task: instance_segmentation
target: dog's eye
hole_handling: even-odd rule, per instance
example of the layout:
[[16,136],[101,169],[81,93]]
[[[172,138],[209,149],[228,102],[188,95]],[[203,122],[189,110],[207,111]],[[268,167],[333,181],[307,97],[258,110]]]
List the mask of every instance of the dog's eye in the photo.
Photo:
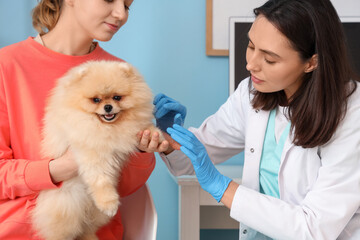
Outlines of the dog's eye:
[[101,99],[99,98],[94,98],[91,100],[95,103],[100,103],[101,101]]
[[113,100],[118,101],[119,101],[121,100],[121,96],[115,96],[114,95]]

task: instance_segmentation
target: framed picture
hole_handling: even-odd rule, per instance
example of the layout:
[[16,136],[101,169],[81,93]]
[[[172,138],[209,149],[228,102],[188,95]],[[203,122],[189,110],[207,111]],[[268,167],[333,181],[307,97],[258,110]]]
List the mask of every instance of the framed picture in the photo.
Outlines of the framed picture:
[[252,18],[254,16],[253,9],[261,5],[267,1],[265,0],[206,0],[206,54],[209,56],[229,56],[229,18],[236,16],[248,17]]
[[[229,17],[254,17],[253,9],[260,6],[268,0],[206,0],[206,55],[211,56],[229,56]],[[340,17],[356,17],[360,16],[360,0],[331,0],[337,11]]]
[[233,93],[240,81],[249,76],[249,72],[246,69],[246,53],[248,42],[247,34],[251,27],[252,22],[256,19],[254,17],[250,18],[242,17],[231,17],[229,22],[230,26],[229,53],[229,95]]

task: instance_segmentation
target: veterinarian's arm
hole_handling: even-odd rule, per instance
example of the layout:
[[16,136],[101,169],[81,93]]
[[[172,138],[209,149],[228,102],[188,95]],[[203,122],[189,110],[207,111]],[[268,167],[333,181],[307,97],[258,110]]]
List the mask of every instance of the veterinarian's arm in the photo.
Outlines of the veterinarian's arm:
[[[193,133],[179,125],[174,124],[173,128],[168,128],[168,132],[172,138],[181,144],[180,150],[189,157],[194,168],[198,181],[203,189],[208,192],[219,202],[221,200],[231,181],[231,179],[226,176],[222,175],[215,167],[207,153],[206,149],[203,144],[199,141]],[[228,201],[225,202],[228,204]]]

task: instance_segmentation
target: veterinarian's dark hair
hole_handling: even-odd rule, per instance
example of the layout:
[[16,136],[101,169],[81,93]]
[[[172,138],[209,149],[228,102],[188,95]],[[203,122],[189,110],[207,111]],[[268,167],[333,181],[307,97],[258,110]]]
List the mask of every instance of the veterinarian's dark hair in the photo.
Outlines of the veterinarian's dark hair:
[[278,29],[283,35],[287,37],[292,47],[298,52],[301,59],[305,62],[317,53],[318,59],[317,69],[309,73],[304,73],[303,83],[294,95],[288,100],[283,90],[272,93],[262,93],[252,88],[250,80],[249,88],[253,95],[252,106],[257,109],[269,110],[274,109],[278,105],[287,105],[292,129],[295,133],[294,144],[307,148],[311,148],[325,144],[330,140],[346,113],[348,97],[356,90],[355,78],[347,55],[345,35],[342,24],[335,9],[329,0],[270,0],[260,7],[253,10],[256,16],[262,15]]
[[32,23],[35,30],[39,32],[41,35],[53,29],[56,24],[57,23],[60,16],[61,8],[63,1],[64,0],[40,0],[40,1],[34,9],[33,8],[32,15]]

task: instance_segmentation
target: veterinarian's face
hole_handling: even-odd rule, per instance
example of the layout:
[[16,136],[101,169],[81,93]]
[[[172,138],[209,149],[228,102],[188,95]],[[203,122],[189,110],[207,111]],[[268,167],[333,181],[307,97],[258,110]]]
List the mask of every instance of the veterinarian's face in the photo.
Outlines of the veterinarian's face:
[[79,28],[78,30],[83,33],[87,37],[101,41],[109,41],[118,30],[122,26],[126,23],[128,18],[129,12],[129,8],[133,1],[134,0],[72,0],[72,12],[74,15],[75,22],[73,24]]
[[302,61],[297,51],[294,50],[285,36],[267,20],[264,16],[260,15],[255,20],[248,34],[249,42],[246,54],[247,65],[246,68],[251,74],[251,79],[254,87],[261,92],[275,92],[284,90],[288,98],[292,96],[300,86],[308,63]]

